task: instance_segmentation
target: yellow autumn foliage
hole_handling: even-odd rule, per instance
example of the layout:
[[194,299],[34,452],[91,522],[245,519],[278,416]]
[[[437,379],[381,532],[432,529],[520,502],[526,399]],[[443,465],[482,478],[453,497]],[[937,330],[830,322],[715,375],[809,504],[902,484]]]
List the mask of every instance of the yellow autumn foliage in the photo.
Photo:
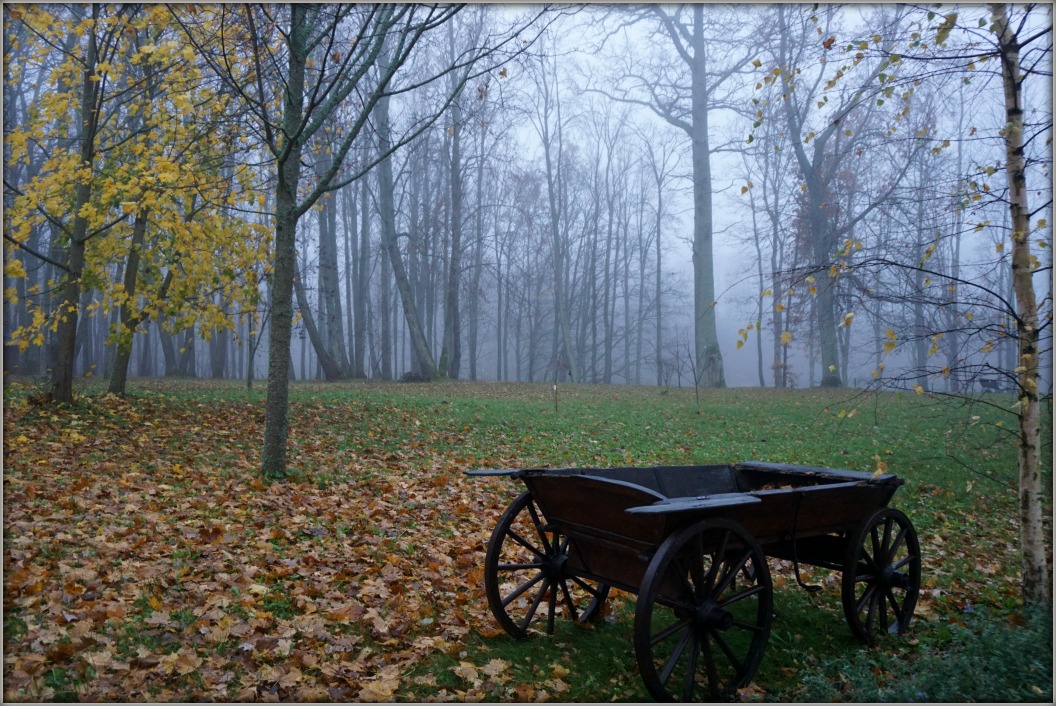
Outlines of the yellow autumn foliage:
[[[21,18],[27,27],[21,76],[42,86],[24,121],[7,133],[8,167],[37,160],[36,176],[24,183],[5,215],[5,233],[19,244],[43,238],[53,251],[67,246],[74,218],[86,221],[85,260],[81,281],[94,303],[83,312],[89,316],[127,306],[136,314],[170,318],[173,329],[196,325],[211,329],[231,327],[229,311],[255,306],[268,243],[264,222],[243,218],[238,209],[254,207],[261,175],[244,165],[222,168],[235,145],[224,115],[228,100],[204,79],[200,59],[179,40],[171,11],[163,5],[144,5],[137,13],[100,10],[97,22],[60,6],[26,5]],[[75,140],[55,141],[51,136],[80,128],[83,57],[92,32],[99,43],[110,42],[109,61],[95,65],[101,117],[92,161],[84,162]],[[38,297],[18,302],[18,289],[8,286],[4,297],[29,309],[31,322],[14,331],[11,343],[22,349],[44,343],[43,331],[58,324],[58,316],[41,311]],[[133,247],[133,228],[139,217],[146,217],[135,296],[127,295],[123,282],[125,265]],[[16,279],[26,274],[21,254],[5,259],[5,276]],[[90,188],[90,199],[74,213],[75,191],[84,184]],[[55,46],[68,46],[70,51],[56,54]]]

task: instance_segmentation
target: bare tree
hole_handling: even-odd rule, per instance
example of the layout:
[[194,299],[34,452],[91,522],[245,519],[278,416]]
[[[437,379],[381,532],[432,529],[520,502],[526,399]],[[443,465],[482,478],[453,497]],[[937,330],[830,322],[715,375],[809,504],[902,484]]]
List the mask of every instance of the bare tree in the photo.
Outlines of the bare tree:
[[713,6],[694,5],[674,8],[653,5],[632,20],[653,23],[652,35],[661,46],[673,48],[679,61],[673,62],[665,56],[657,56],[645,63],[635,54],[634,64],[618,67],[613,90],[603,92],[616,100],[647,107],[669,123],[685,132],[691,143],[693,183],[694,224],[693,244],[695,348],[698,382],[705,387],[724,387],[725,380],[716,326],[713,250],[714,229],[713,220],[711,154],[720,147],[712,144],[710,121],[714,111],[735,107],[730,95],[737,80],[755,56],[760,33],[740,15]]

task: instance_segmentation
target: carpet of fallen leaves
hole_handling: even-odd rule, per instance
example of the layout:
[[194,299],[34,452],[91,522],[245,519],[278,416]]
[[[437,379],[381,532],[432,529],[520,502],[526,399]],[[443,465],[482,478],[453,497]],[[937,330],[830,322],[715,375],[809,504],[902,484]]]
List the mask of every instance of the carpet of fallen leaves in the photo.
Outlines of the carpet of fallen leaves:
[[[109,396],[84,399],[74,410],[57,411],[17,401],[4,409],[4,697],[8,700],[51,700],[69,683],[81,685],[65,695],[84,700],[392,700],[409,668],[438,649],[453,652],[471,629],[494,632],[483,595],[483,541],[501,511],[501,494],[483,492],[490,481],[463,477],[467,464],[454,452],[433,456],[425,446],[364,457],[340,449],[346,436],[370,431],[369,413],[350,407],[325,409],[325,428],[318,428],[322,406],[295,404],[290,438],[309,441],[291,447],[291,466],[319,471],[270,485],[259,481],[259,450],[263,427],[262,404],[170,401],[153,397],[125,400]],[[463,666],[467,690],[502,683],[503,661]],[[438,698],[464,699],[468,694],[439,691]]]
[[[499,636],[482,589],[485,542],[515,490],[504,480],[465,477],[465,469],[532,466],[531,450],[511,439],[491,438],[484,449],[464,421],[442,425],[422,423],[413,406],[380,397],[365,403],[303,396],[291,405],[290,479],[271,484],[260,481],[259,466],[264,416],[263,401],[211,395],[149,393],[123,398],[86,394],[74,408],[58,410],[4,394],[4,699],[22,701],[323,701],[466,700],[538,701],[567,694],[569,669],[563,664],[538,665],[526,684],[506,659],[464,651],[467,640]],[[920,623],[952,621],[973,605],[1014,603],[1018,587],[1011,502],[978,494],[971,515],[957,511],[952,490],[919,483],[900,498],[918,525],[928,561],[918,611]],[[801,649],[768,656],[770,678],[794,681]],[[839,621],[838,583],[830,576],[818,579],[832,598],[830,610]],[[791,568],[775,566],[775,586],[795,590]],[[506,396],[507,389],[495,384],[472,394]],[[445,679],[436,675],[437,654],[448,656]],[[765,692],[753,684],[745,700],[765,699]]]

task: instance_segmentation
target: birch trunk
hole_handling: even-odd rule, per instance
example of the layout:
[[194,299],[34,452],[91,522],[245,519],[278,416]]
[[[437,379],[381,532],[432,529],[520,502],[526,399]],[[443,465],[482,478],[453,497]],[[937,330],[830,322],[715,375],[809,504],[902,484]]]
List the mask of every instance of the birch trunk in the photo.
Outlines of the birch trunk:
[[993,31],[997,36],[1002,69],[1006,117],[1005,133],[1006,165],[1009,189],[1009,207],[1012,223],[1012,272],[1018,319],[1019,364],[1016,369],[1019,374],[1019,481],[1022,587],[1025,601],[1050,604],[1052,599],[1049,569],[1046,558],[1045,535],[1042,519],[1043,484],[1040,467],[1040,433],[1038,383],[1038,313],[1032,274],[1034,269],[1030,249],[1030,214],[1028,206],[1023,137],[1022,77],[1020,71],[1018,38],[1009,25],[1007,5],[995,3],[990,5]]

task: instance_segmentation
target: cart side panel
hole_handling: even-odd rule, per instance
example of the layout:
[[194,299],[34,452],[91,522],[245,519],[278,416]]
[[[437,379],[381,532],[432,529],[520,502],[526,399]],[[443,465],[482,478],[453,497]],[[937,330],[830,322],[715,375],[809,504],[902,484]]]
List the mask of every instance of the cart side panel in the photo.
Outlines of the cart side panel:
[[534,496],[548,523],[560,528],[570,539],[567,567],[574,573],[590,577],[636,592],[651,555],[663,539],[666,525],[663,517],[635,515],[624,512],[627,508],[649,504],[665,498],[659,493],[631,483],[585,475],[529,474],[521,478]]
[[736,474],[730,465],[702,465],[697,466],[661,467],[654,469],[662,492],[670,498],[703,496],[738,492]]
[[[898,486],[888,485],[874,485],[863,482],[807,487],[790,490],[757,491],[751,494],[762,500],[759,504],[729,507],[715,513],[739,523],[764,546],[773,544],[792,537],[803,538],[826,534],[839,534],[851,531],[876,511],[886,506]],[[836,562],[843,557],[832,557]]]

